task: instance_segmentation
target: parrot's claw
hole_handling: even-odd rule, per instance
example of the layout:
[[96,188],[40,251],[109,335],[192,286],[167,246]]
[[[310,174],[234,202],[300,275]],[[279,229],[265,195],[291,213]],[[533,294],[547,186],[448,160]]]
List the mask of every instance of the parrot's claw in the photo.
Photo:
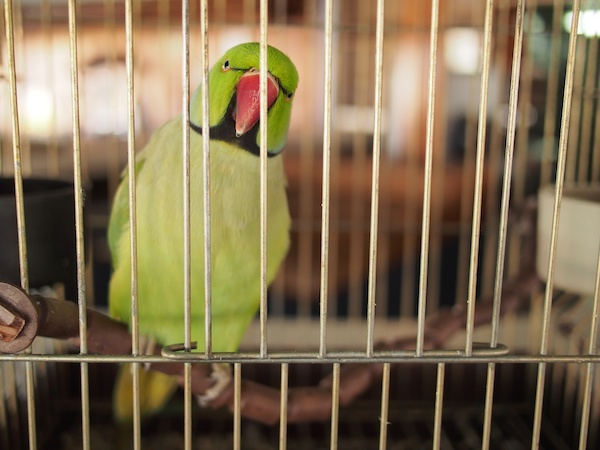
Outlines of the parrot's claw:
[[231,383],[232,375],[231,367],[229,364],[221,363],[212,363],[212,371],[210,376],[215,382],[210,388],[206,390],[204,394],[196,396],[198,403],[201,407],[206,407],[215,399],[219,397],[226,387]]
[[[139,350],[140,354],[145,355],[150,355],[150,356],[155,354],[156,346],[156,341],[153,337],[149,336],[140,336],[140,341]],[[149,371],[152,364],[147,362],[143,364],[144,371]]]

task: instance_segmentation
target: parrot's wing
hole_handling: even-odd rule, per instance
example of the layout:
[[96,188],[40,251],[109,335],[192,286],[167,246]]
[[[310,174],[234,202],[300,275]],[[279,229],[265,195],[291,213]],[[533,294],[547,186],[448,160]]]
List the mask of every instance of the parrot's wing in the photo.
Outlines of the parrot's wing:
[[[172,396],[178,385],[176,378],[157,372],[143,369],[139,371],[140,409],[142,416],[153,415],[162,409]],[[123,173],[121,183],[115,195],[108,228],[108,241],[113,259],[113,268],[117,268],[118,258],[121,253],[118,249],[121,239],[129,233],[129,211],[128,178],[127,169]],[[124,364],[120,366],[113,394],[113,406],[115,418],[120,422],[130,422],[133,418],[133,377],[131,364]],[[136,176],[140,174],[143,168],[146,156],[142,152],[136,159]]]
[[[108,227],[108,243],[112,257],[113,269],[117,264],[117,258],[120,253],[118,249],[121,238],[126,235],[129,229],[129,195],[127,169],[123,173],[121,182],[114,199]],[[144,155],[140,154],[136,159],[136,176],[140,174],[145,161]]]

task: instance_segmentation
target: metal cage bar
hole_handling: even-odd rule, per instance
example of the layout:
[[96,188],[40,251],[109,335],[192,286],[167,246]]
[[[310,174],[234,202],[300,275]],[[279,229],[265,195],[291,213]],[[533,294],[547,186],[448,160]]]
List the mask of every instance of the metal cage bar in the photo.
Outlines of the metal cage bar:
[[[192,347],[192,328],[191,321],[192,313],[191,232],[191,173],[190,122],[190,5],[189,0],[182,0],[182,143],[182,165],[183,197],[182,201],[183,217],[183,291],[184,315],[184,347],[188,352]],[[192,450],[192,415],[191,364],[186,363],[184,367],[184,446],[186,450]],[[210,295],[204,300],[205,308],[210,311],[205,317],[205,351],[208,355],[212,351],[210,304]],[[206,247],[210,248],[210,221],[204,225],[204,234],[208,233],[209,237],[205,244],[205,259],[210,258],[210,254],[206,252]],[[204,206],[204,215],[210,214],[210,202]],[[206,102],[207,89],[204,89],[203,108]],[[203,159],[206,158],[207,149],[203,147]],[[204,193],[204,200],[209,195],[210,191]],[[205,172],[209,172],[208,166],[204,166]],[[205,269],[205,279],[207,274]]]
[[239,450],[241,447],[241,383],[242,363],[234,363],[234,402],[233,425],[233,446],[234,450]]
[[[499,279],[497,271],[497,252],[499,248],[498,237],[501,231],[499,226],[501,213],[496,205],[491,202],[486,206],[486,221],[488,225],[485,242],[482,287],[485,292],[494,292],[494,298],[499,298],[500,293],[496,284]],[[500,73],[506,73],[508,62],[506,56],[509,47],[507,40],[502,38],[501,29],[510,29],[510,0],[498,0],[498,36],[495,48],[494,66]],[[495,173],[501,171],[502,161],[502,151],[504,147],[502,126],[498,120],[494,120],[491,126],[489,152],[490,157],[489,166],[490,173]],[[486,196],[490,198],[497,198],[501,196],[501,184],[498,179],[489,183]],[[499,89],[510,90],[503,76],[499,82]]]
[[[487,100],[488,96],[492,38],[493,18],[494,0],[488,0],[486,6],[484,24],[484,35],[480,98],[477,141],[477,148],[479,156],[477,160],[478,166],[483,163],[483,157],[487,124]],[[486,392],[482,441],[482,449],[488,449],[490,441],[495,372],[495,364],[488,364]],[[490,346],[495,347],[498,342],[498,328],[500,311],[499,298],[495,297],[494,302]],[[477,197],[478,209],[474,207],[473,228],[480,228],[481,212],[481,192]],[[470,301],[475,299],[476,274],[470,272]],[[468,349],[472,349],[472,341],[466,345]],[[478,254],[479,248],[473,239],[472,248],[476,245]],[[482,180],[478,177],[478,185],[481,186]],[[470,316],[469,321],[474,317]]]
[[[557,166],[555,196],[553,208],[553,215],[548,264],[547,269],[546,286],[544,298],[542,329],[539,354],[544,355],[548,352],[549,331],[554,283],[555,262],[558,236],[558,227],[560,214],[567,155],[568,130],[571,110],[571,102],[573,91],[573,82],[575,67],[575,59],[580,6],[580,0],[575,0],[573,4],[573,14],[570,32],[563,102],[563,108],[561,118]],[[538,367],[532,440],[532,447],[538,447],[540,438],[546,369],[546,363],[540,363]]]
[[279,450],[286,450],[287,446],[287,431],[288,399],[289,377],[289,363],[282,363],[280,373],[281,373],[280,392],[280,416],[279,439]]
[[445,376],[445,364],[439,363],[437,367],[435,402],[434,418],[433,429],[433,439],[432,448],[438,450],[441,448],[443,409],[444,388]]
[[[482,86],[477,87],[476,83],[482,81],[483,75],[473,74],[469,76],[469,102],[466,107],[467,113],[465,128],[464,132],[465,150],[462,163],[465,170],[462,177],[460,218],[458,227],[459,241],[459,254],[457,258],[456,292],[455,297],[457,302],[465,300],[468,306],[470,302],[470,281],[472,266],[469,261],[473,252],[471,229],[468,225],[470,220],[472,228],[472,223],[476,214],[475,210],[476,204],[471,200],[479,195],[478,190],[473,188],[470,182],[472,175],[477,170],[479,158],[477,151],[478,147],[479,119],[481,109],[475,117],[472,112],[483,102],[477,94],[483,91]],[[481,3],[472,9],[471,20],[475,23],[483,17],[482,6],[488,6]],[[475,182],[475,188],[479,185],[476,173]],[[454,16],[448,21],[457,20]],[[485,43],[482,51],[486,52]],[[469,327],[469,319],[465,326]],[[484,34],[486,33],[484,23]]]
[[15,198],[16,204],[18,237],[20,278],[22,288],[27,291],[29,287],[27,248],[25,237],[26,226],[25,221],[22,165],[21,152],[21,136],[17,95],[16,65],[15,58],[15,43],[14,39],[15,33],[13,23],[13,5],[11,1],[5,0],[5,25],[7,48],[8,73],[10,92],[10,101],[11,121],[13,141],[13,165],[15,184]]
[[[265,357],[267,354],[267,320],[268,316],[267,303],[267,290],[268,286],[267,279],[267,198],[267,126],[261,126],[259,134],[260,152],[260,263],[260,346],[261,356]],[[267,41],[268,5],[266,0],[260,0],[260,80],[259,84],[260,94],[260,124],[267,124],[267,84],[268,62]]]
[[334,363],[333,368],[332,399],[330,427],[331,427],[330,434],[330,449],[335,450],[338,448],[339,430],[339,410],[340,388],[340,363]]
[[391,366],[389,363],[385,363],[383,367],[382,382],[381,405],[379,439],[379,450],[385,450],[387,447],[387,432],[389,423],[388,420],[389,415],[390,389],[390,376]]
[[327,0],[325,4],[325,32],[324,87],[324,114],[323,147],[322,213],[321,236],[320,305],[320,333],[319,354],[322,358],[326,355],[327,319],[329,287],[329,244],[330,222],[330,197],[331,175],[331,114],[332,84],[332,63],[333,1]]
[[[13,159],[14,181],[17,223],[17,231],[20,277],[21,286],[25,291],[29,291],[28,255],[26,237],[26,228],[23,183],[23,174],[21,150],[21,135],[18,110],[15,50],[12,1],[8,0],[4,3],[9,85],[10,91],[10,105],[13,142]],[[33,362],[26,362],[27,424],[29,443],[29,449],[37,449],[36,410],[34,391],[34,383]],[[26,354],[32,351],[27,349]]]
[[[77,38],[77,17],[76,4],[74,0],[69,0],[69,32],[71,75],[72,112],[73,136],[74,197],[75,201],[76,252],[77,266],[77,297],[79,309],[79,330],[80,352],[85,354],[88,350],[87,341],[87,309],[85,263],[84,225],[83,210],[83,192],[81,166],[81,150],[80,133],[78,57]],[[82,444],[84,449],[89,449],[91,445],[90,440],[90,416],[88,363],[80,363],[81,388],[82,428]]]
[[[138,316],[137,249],[137,212],[136,189],[136,151],[135,118],[134,75],[134,65],[133,0],[127,0],[125,4],[126,52],[127,94],[128,125],[127,132],[127,158],[129,225],[130,238],[129,245],[130,262],[131,316],[132,356],[140,353],[140,341]],[[133,412],[133,437],[135,449],[141,449],[140,389],[139,382],[140,365],[135,362],[132,366]]]
[[471,249],[469,265],[469,274],[467,308],[466,335],[465,352],[468,357],[472,353],[475,308],[476,290],[479,256],[479,250],[483,188],[483,171],[485,148],[488,95],[491,52],[493,17],[493,0],[486,2],[485,25],[483,48],[483,53],[479,99],[479,110],[477,130],[477,150],[472,222],[471,229]]
[[433,158],[433,139],[434,123],[437,56],[438,23],[439,17],[439,0],[432,0],[431,15],[430,44],[428,83],[426,138],[424,188],[422,222],[420,267],[419,278],[418,311],[418,323],[416,347],[416,356],[423,356],[426,309],[427,301],[427,290],[429,247],[431,203],[432,168]]
[[377,0],[377,13],[375,79],[374,119],[373,144],[372,180],[371,193],[371,204],[369,240],[368,298],[367,317],[367,341],[366,352],[367,356],[372,356],[373,350],[376,290],[377,249],[378,237],[379,201],[379,183],[381,148],[382,97],[383,71],[383,45],[385,4],[384,0]]

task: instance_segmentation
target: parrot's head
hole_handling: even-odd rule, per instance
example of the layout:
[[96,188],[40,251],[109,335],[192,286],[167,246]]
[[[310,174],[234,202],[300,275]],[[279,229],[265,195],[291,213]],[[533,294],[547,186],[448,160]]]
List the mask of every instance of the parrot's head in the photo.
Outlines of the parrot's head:
[[[223,56],[209,71],[209,114],[210,138],[229,142],[259,155],[260,81],[260,48],[258,43],[244,43],[229,49]],[[298,83],[298,73],[292,61],[284,54],[275,48],[269,46],[267,56],[268,71],[267,88],[268,121],[267,140],[267,149],[270,157],[280,153],[285,143],[290,121],[292,104]],[[191,100],[190,111],[190,120],[193,127],[198,130],[202,125],[202,86],[198,86]]]

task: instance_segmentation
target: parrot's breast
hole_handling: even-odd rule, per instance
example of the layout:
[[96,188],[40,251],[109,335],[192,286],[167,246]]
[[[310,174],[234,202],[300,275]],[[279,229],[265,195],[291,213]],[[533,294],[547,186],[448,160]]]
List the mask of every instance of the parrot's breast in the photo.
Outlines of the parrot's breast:
[[[247,326],[257,311],[260,294],[260,160],[255,155],[222,141],[211,141],[210,156],[210,246],[211,250],[210,267],[213,343],[213,351],[233,351],[237,349]],[[183,193],[181,140],[181,119],[171,122],[159,130],[143,152],[144,164],[136,180],[137,194],[138,317],[140,333],[153,335],[162,345],[184,342],[184,236]],[[204,302],[205,280],[204,255],[204,175],[201,136],[192,133],[190,169],[191,285],[192,338],[201,350],[204,345]],[[267,279],[272,281],[288,250],[290,221],[285,190],[285,179],[281,157],[268,159],[267,230]],[[128,238],[119,243],[120,254],[116,261],[110,291],[111,313],[126,322],[130,322],[129,270]]]

